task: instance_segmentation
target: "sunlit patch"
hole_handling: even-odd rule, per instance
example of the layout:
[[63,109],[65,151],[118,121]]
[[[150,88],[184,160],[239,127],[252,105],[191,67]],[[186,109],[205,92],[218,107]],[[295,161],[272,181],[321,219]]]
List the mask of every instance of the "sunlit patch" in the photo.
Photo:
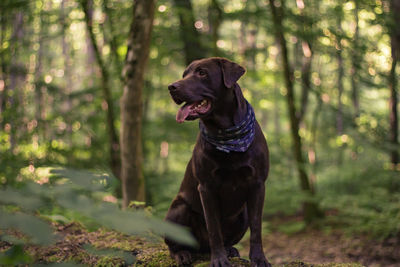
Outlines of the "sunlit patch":
[[169,146],[168,142],[164,141],[162,143],[161,141],[160,150],[160,156],[163,158],[167,158],[168,156],[169,150]]
[[102,200],[106,202],[115,203],[117,203],[118,199],[117,201],[117,198],[111,195],[108,195],[104,196]]
[[28,170],[32,173],[34,173],[35,169],[34,165],[32,164],[30,164],[28,168]]
[[11,125],[8,123],[6,123],[4,127],[5,132],[9,133],[11,130]]
[[203,27],[204,26],[202,21],[200,20],[199,20],[195,22],[195,28],[198,29],[202,29]]
[[304,9],[305,6],[303,0],[296,0],[296,4],[299,9]]
[[328,94],[324,93],[325,94],[322,94],[321,98],[324,103],[328,103],[330,100],[330,96]]
[[158,9],[159,13],[160,11],[161,13],[166,11],[167,7],[164,5],[160,5]]
[[45,75],[45,76],[44,80],[46,84],[48,84],[52,82],[53,78],[51,75]]
[[226,46],[226,42],[223,40],[218,40],[217,43],[217,47],[221,48],[225,48]]
[[104,110],[108,110],[108,105],[106,101],[104,100],[101,105],[102,109]]

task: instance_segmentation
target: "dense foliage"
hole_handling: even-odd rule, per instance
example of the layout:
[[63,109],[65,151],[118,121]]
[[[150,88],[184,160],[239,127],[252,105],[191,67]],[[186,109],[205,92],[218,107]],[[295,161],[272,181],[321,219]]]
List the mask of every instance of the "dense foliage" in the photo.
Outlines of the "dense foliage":
[[[200,0],[192,2],[196,43],[201,45],[201,56],[224,56],[245,66],[248,71],[239,82],[245,96],[253,106],[268,142],[271,154],[271,172],[268,180],[265,207],[266,217],[299,214],[304,200],[312,198],[328,216],[323,222],[324,227],[341,227],[352,233],[367,233],[381,239],[399,234],[400,228],[400,165],[391,163],[390,153],[400,150],[390,137],[389,78],[392,60],[390,34],[393,24],[390,1],[382,0],[325,1],[311,0],[283,1],[275,5],[281,8],[282,30],[286,37],[289,63],[293,72],[293,83],[299,122],[299,134],[303,143],[302,152],[306,162],[302,168],[308,173],[315,196],[302,194],[297,175],[286,102],[287,90],[284,79],[280,47],[274,33],[274,26],[268,1],[246,0]],[[107,116],[108,105],[102,90],[101,78],[107,70],[117,134],[120,130],[119,101],[123,92],[122,69],[127,48],[127,39],[134,0],[92,0],[87,11],[99,51],[94,51],[86,25],[85,14],[78,0],[0,0],[0,169],[0,229],[16,226],[24,232],[25,227],[19,221],[28,220],[44,232],[49,230],[33,214],[53,220],[88,220],[67,209],[71,207],[91,210],[95,216],[111,208],[103,205],[95,209],[87,203],[94,192],[90,178],[99,175],[113,181],[96,201],[118,192],[118,181],[112,174]],[[143,104],[143,165],[146,184],[146,201],[156,216],[163,217],[178,188],[198,131],[197,122],[189,122],[179,125],[174,121],[177,108],[168,95],[167,84],[180,78],[185,66],[184,40],[175,1],[159,0],[156,7],[149,62],[145,76]],[[54,198],[61,179],[49,174],[49,170],[55,170],[66,167],[69,180],[80,185],[80,190],[67,189],[70,198]],[[148,228],[165,233],[171,231],[156,222]],[[138,228],[146,217],[137,215]],[[105,66],[99,66],[96,56],[100,56]],[[122,212],[113,208],[112,214]],[[296,229],[306,227],[302,222]],[[37,183],[22,185],[31,180]]]

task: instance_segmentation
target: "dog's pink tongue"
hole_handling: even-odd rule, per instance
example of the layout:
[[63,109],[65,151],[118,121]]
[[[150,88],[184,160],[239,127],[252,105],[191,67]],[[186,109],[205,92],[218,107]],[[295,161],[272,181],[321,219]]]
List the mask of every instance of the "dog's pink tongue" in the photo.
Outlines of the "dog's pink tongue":
[[188,104],[183,105],[178,111],[176,115],[176,121],[179,123],[183,123],[188,116],[190,112],[190,107],[192,107]]

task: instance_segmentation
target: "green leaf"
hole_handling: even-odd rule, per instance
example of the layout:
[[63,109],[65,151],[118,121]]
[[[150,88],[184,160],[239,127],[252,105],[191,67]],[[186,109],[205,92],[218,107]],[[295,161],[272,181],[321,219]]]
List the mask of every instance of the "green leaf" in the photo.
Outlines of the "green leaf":
[[115,249],[98,249],[92,246],[88,245],[83,245],[84,249],[89,253],[98,256],[106,256],[116,258],[120,258],[124,260],[126,265],[130,265],[134,263],[135,261],[135,257],[129,252],[119,250]]
[[30,211],[34,211],[41,207],[44,204],[41,199],[36,196],[31,196],[20,190],[18,191],[14,189],[8,188],[7,188],[3,190],[0,190],[0,203],[7,204],[13,204]]
[[106,184],[111,178],[107,175],[100,175],[87,171],[78,170],[63,168],[59,169],[54,169],[50,171],[54,177],[64,178],[68,178],[72,183],[86,190],[93,191],[98,191],[104,189]]
[[22,264],[26,264],[32,262],[32,258],[24,252],[23,246],[21,245],[15,245],[6,251],[0,253],[0,265],[5,266],[14,266]]
[[150,232],[167,237],[183,244],[192,246],[196,245],[196,241],[187,230],[181,227],[155,218],[149,217],[144,213],[140,211],[133,212],[120,210],[116,205],[104,202],[96,203],[87,197],[82,195],[78,196],[75,194],[69,192],[65,192],[65,194],[60,194],[57,200],[60,205],[66,208],[77,211],[86,216],[94,220],[95,222],[115,230],[128,234],[145,234]]
[[53,232],[49,225],[36,217],[31,215],[20,213],[10,213],[0,210],[0,228],[5,229],[13,228],[21,231],[25,234],[29,236],[32,243],[44,245],[49,245],[55,242]]

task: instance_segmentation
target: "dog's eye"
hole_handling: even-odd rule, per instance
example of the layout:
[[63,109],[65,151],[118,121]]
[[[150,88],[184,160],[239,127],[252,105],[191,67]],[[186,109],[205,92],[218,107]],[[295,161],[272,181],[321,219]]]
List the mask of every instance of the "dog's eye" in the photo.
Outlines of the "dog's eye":
[[207,73],[203,70],[199,69],[201,70],[198,70],[198,74],[201,76],[203,76],[203,77],[207,75]]

